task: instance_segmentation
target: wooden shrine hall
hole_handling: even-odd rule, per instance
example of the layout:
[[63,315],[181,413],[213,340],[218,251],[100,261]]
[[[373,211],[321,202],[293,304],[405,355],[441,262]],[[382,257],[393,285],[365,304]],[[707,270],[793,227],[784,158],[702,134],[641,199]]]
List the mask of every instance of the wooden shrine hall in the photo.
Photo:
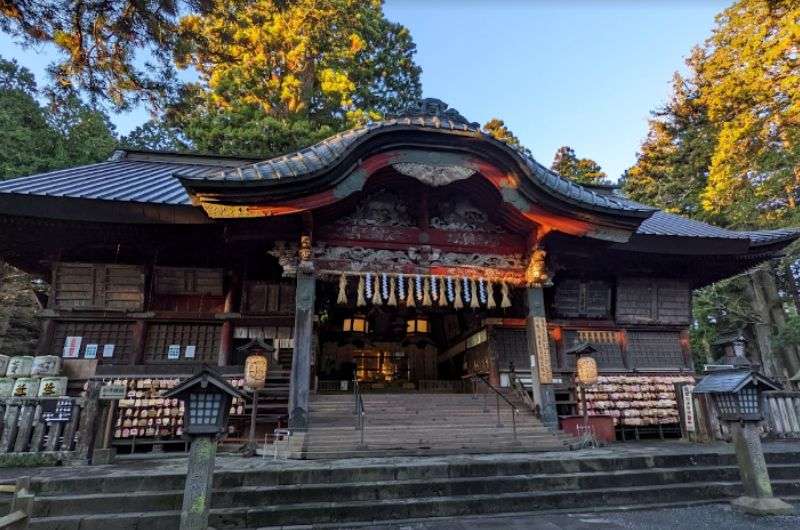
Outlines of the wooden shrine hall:
[[[255,339],[271,340],[276,349],[260,415],[264,431],[280,424],[302,432],[315,422],[310,402],[324,393],[351,392],[354,378],[364,393],[468,393],[465,377],[478,375],[498,390],[521,380],[545,426],[557,427],[560,416],[575,414],[574,359],[564,353],[579,342],[593,346],[600,371],[599,385],[587,393],[591,413],[612,416],[618,428],[678,424],[673,384],[695,373],[688,336],[692,290],[737,273],[773,257],[798,236],[797,230],[736,232],[682,218],[624,198],[611,186],[580,186],[543,167],[522,150],[496,140],[439,100],[427,99],[399,115],[344,132],[297,152],[268,160],[195,154],[120,150],[105,162],[0,182],[0,258],[50,284],[49,295],[40,315],[42,332],[36,355],[56,355],[80,377],[124,380],[130,392],[120,405],[114,443],[178,437],[174,421],[140,422],[146,407],[165,407],[158,393],[203,363],[215,365],[232,380],[241,377],[244,359],[240,348]],[[245,403],[231,417],[248,418]],[[783,372],[793,376],[799,367],[786,366]]]

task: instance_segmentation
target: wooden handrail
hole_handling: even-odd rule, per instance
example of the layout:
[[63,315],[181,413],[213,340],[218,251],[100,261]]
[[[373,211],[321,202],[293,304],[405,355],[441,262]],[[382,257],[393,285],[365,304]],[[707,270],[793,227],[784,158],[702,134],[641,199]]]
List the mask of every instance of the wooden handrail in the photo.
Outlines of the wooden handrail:
[[27,527],[28,514],[20,510],[18,510],[0,518],[0,530],[21,530]]

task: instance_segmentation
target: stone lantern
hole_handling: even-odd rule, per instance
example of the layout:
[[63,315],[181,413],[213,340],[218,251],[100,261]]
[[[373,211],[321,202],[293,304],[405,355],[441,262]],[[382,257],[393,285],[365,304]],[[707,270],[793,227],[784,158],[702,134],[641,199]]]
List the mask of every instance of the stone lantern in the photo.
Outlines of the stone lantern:
[[709,395],[720,420],[729,422],[735,442],[737,459],[745,495],[732,501],[732,506],[741,511],[756,515],[772,515],[792,513],[792,506],[774,497],[762,448],[758,426],[764,415],[761,394],[764,390],[776,390],[781,388],[778,384],[750,367],[741,367],[719,370],[707,374],[696,386],[693,393]]
[[164,397],[181,399],[184,403],[184,435],[189,438],[191,446],[180,523],[180,530],[198,530],[207,528],[212,489],[213,473],[218,439],[226,432],[230,405],[234,397],[244,398],[243,394],[233,387],[218,374],[205,365],[200,371],[166,393]]

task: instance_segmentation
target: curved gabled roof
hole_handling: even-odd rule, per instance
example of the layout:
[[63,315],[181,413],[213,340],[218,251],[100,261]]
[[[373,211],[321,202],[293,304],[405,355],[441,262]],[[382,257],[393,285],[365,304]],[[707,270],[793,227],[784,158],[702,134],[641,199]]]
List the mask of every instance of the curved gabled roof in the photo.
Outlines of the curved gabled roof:
[[293,153],[235,168],[225,169],[213,173],[200,175],[179,175],[189,189],[224,189],[261,186],[271,188],[314,178],[329,172],[341,164],[359,147],[375,137],[397,131],[425,132],[477,139],[512,155],[535,186],[562,200],[595,210],[642,218],[648,217],[656,208],[627,201],[617,196],[601,194],[567,179],[541,165],[522,149],[511,146],[494,138],[481,130],[479,124],[469,122],[456,111],[440,100],[429,98],[422,101],[399,116],[376,122],[337,134],[316,144]]

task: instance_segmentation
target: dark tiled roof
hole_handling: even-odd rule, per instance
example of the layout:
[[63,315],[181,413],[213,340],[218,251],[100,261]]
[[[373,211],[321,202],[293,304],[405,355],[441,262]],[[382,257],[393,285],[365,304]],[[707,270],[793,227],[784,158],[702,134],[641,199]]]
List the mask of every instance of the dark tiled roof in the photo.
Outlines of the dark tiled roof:
[[[182,206],[191,206],[191,199],[175,174],[199,177],[218,175],[221,167],[231,170],[243,166],[252,167],[252,160],[232,158],[155,153],[131,152],[118,152],[110,161],[8,180],[0,182],[0,194],[7,194],[75,198]],[[750,240],[752,246],[768,245],[797,238],[800,230],[788,229],[738,232],[717,227],[661,211],[655,211],[651,216],[643,221],[637,231],[638,235]],[[599,194],[609,200],[632,208],[643,206],[615,194]]]
[[[201,175],[179,175],[191,180],[216,181],[221,183],[242,182],[252,183],[290,179],[321,172],[343,158],[361,141],[380,131],[385,132],[394,129],[415,129],[469,135],[506,147],[511,147],[482,132],[478,123],[467,123],[444,116],[406,116],[388,119],[339,133],[314,145],[296,152],[245,166]],[[564,178],[541,165],[521,149],[512,148],[527,167],[538,182],[556,194],[590,206],[630,212],[652,212],[654,208],[624,200],[617,196],[598,193]]]
[[763,388],[773,390],[780,389],[780,386],[775,382],[759,373],[755,373],[748,369],[729,369],[709,373],[695,386],[693,393],[700,394],[737,392],[747,384],[752,382]]
[[18,178],[0,182],[0,193],[79,198],[175,205],[190,205],[191,201],[184,187],[173,175],[177,172],[187,175],[200,176],[219,171],[220,163],[242,164],[247,162],[235,159],[219,159],[203,163],[203,158],[174,155],[132,153],[127,154],[118,151],[110,161]]

